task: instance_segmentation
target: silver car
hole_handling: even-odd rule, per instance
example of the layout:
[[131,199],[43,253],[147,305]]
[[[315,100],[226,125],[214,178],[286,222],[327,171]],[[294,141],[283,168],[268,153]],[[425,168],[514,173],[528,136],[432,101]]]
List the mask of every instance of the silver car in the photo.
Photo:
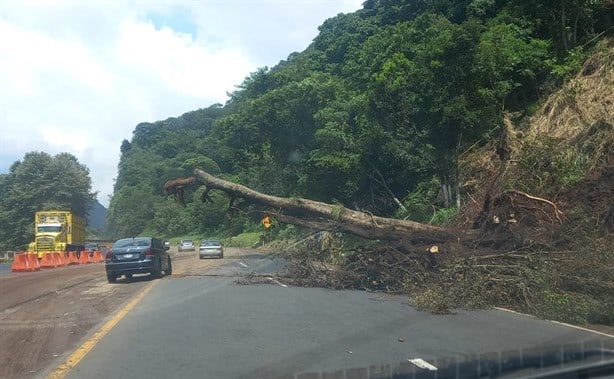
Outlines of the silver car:
[[219,240],[205,240],[200,244],[199,249],[199,258],[202,259],[208,257],[212,257],[223,258],[223,247]]
[[184,239],[186,240],[181,240],[179,244],[178,249],[179,252],[188,251],[195,251],[195,248],[193,240],[189,239]]

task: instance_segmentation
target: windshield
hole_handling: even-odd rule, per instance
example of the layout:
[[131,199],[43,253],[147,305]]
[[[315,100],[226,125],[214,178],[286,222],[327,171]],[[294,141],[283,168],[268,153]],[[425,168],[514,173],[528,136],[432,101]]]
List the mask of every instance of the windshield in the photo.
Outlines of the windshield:
[[61,226],[52,226],[48,225],[46,226],[38,226],[37,228],[37,232],[42,233],[57,233],[61,232]]

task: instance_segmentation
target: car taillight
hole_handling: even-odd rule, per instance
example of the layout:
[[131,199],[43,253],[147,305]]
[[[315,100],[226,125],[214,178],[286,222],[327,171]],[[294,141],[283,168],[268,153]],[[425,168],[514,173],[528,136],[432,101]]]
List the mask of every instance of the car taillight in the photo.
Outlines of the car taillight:
[[112,261],[113,257],[113,253],[109,251],[105,255],[105,261]]
[[154,251],[152,249],[148,249],[144,251],[146,257],[147,256],[154,256]]

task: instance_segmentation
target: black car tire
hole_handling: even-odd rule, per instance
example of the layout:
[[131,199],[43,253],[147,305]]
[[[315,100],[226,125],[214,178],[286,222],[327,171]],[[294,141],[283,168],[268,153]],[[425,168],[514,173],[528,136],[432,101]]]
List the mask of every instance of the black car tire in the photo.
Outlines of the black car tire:
[[168,259],[167,265],[168,267],[166,271],[165,270],[165,275],[172,275],[172,264],[171,259],[169,256]]
[[160,259],[158,259],[155,264],[153,269],[151,273],[152,278],[157,279],[161,277],[162,275],[162,268]]
[[107,273],[107,279],[109,283],[116,283],[117,277],[115,274],[111,273]]
[[128,281],[132,280],[133,276],[133,274],[126,274],[125,276],[127,281]]

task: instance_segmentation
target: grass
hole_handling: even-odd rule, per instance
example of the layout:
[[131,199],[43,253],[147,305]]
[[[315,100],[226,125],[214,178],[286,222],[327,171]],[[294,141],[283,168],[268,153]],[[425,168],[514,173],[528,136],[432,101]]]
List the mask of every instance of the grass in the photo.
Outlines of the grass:
[[230,237],[223,240],[223,244],[226,246],[239,247],[245,247],[249,248],[256,247],[260,242],[261,232],[245,232],[236,236]]

